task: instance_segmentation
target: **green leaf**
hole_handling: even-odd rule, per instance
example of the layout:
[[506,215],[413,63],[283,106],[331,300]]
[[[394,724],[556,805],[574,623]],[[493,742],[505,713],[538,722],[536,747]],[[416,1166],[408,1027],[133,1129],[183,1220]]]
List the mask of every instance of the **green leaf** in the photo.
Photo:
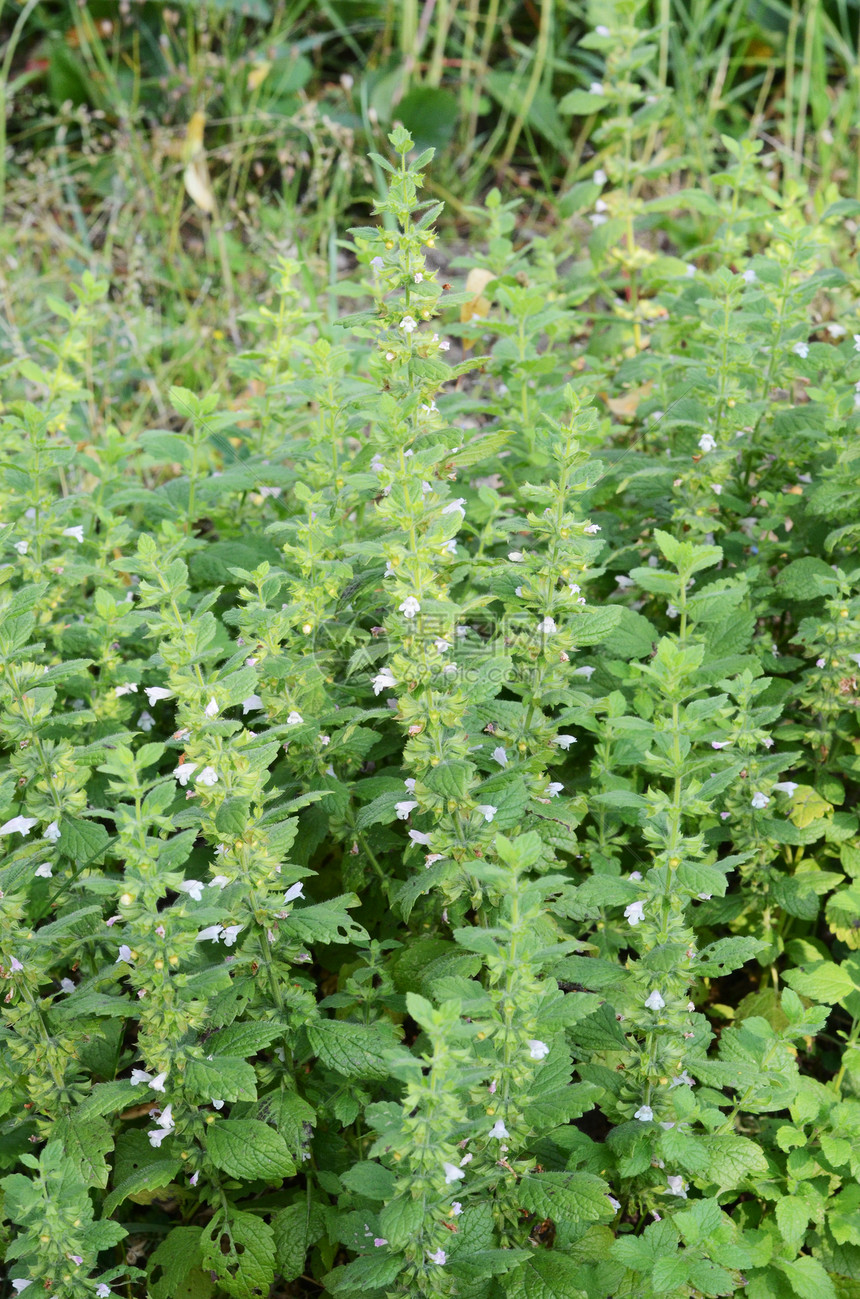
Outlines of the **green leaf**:
[[255,1100],[257,1095],[255,1070],[251,1065],[239,1057],[214,1056],[210,1058],[188,1060],[186,1071],[186,1082],[198,1100],[205,1101],[214,1098],[232,1102]]
[[831,1004],[842,1001],[858,988],[845,965],[841,966],[829,961],[823,961],[806,969],[785,970],[783,977],[785,983],[796,992],[815,1001]]
[[170,1232],[148,1258],[148,1292],[152,1299],[209,1299],[213,1291],[213,1283],[208,1274],[202,1271],[202,1228],[193,1226],[176,1226]]
[[581,1264],[557,1252],[535,1250],[531,1258],[522,1263],[518,1271],[507,1278],[506,1289],[507,1299],[588,1299],[587,1292],[580,1287],[583,1277]]
[[787,1278],[794,1294],[800,1299],[837,1299],[837,1294],[831,1279],[820,1262],[809,1256],[802,1256],[793,1260],[774,1258],[773,1263]]
[[103,1211],[106,1216],[111,1215],[124,1200],[141,1192],[163,1188],[173,1181],[181,1166],[181,1160],[166,1160],[162,1159],[145,1166],[127,1177],[113,1189],[104,1201]]
[[72,819],[64,816],[60,821],[60,837],[58,841],[59,850],[72,860],[78,867],[86,866],[101,856],[110,841],[110,835],[99,823],[78,818]]
[[79,1171],[86,1185],[104,1188],[108,1183],[109,1170],[105,1157],[113,1147],[113,1136],[109,1125],[103,1118],[93,1117],[82,1119],[75,1114],[58,1119],[52,1130],[52,1139],[60,1143],[64,1153]]
[[257,1299],[268,1294],[274,1277],[275,1243],[273,1229],[259,1216],[231,1208],[218,1211],[204,1231],[201,1242],[202,1264],[216,1275],[219,1286],[234,1299]]
[[396,1180],[394,1173],[376,1162],[366,1161],[356,1164],[341,1176],[342,1183],[357,1194],[369,1199],[383,1201],[391,1199],[395,1192]]
[[313,1050],[322,1062],[343,1076],[349,1078],[381,1079],[389,1077],[390,1052],[398,1044],[392,1030],[380,1023],[371,1027],[342,1021],[320,1020],[307,1028],[309,1041]]
[[276,1180],[296,1174],[295,1164],[283,1137],[265,1123],[250,1119],[222,1119],[210,1127],[207,1136],[207,1153],[215,1165],[232,1176],[245,1180],[269,1179]]
[[277,1267],[284,1280],[288,1283],[298,1278],[303,1272],[308,1249],[323,1234],[324,1226],[322,1212],[317,1204],[302,1202],[283,1209],[272,1218]]
[[543,1172],[524,1175],[519,1184],[519,1200],[522,1207],[544,1219],[549,1218],[570,1227],[585,1223],[612,1220],[614,1212],[608,1200],[609,1187],[601,1178],[581,1172],[567,1173]]

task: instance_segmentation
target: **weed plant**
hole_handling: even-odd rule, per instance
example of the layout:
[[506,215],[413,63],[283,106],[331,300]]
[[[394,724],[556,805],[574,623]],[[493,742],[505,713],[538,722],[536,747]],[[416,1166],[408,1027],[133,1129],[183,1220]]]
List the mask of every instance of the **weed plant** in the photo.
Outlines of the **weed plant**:
[[267,300],[234,302],[243,348],[203,337],[216,382],[164,387],[142,362],[159,322],[91,271],[43,303],[38,325],[19,316],[2,417],[0,616],[0,977],[0,1182],[7,1293],[165,1299],[325,1294],[337,1299],[652,1299],[746,1294],[752,1299],[850,1299],[860,1292],[860,835],[860,523],[856,520],[860,363],[857,268],[846,253],[846,227],[860,208],[834,191],[774,185],[759,143],[725,137],[709,189],[652,193],[662,101],[642,73],[660,53],[628,5],[584,39],[595,81],[560,109],[596,117],[595,157],[572,179],[562,230],[522,238],[517,201],[494,189],[468,212],[476,237],[452,256],[441,244],[441,203],[426,195],[432,159],[400,125],[368,165],[384,181],[370,223],[348,232],[349,274],[326,300],[300,257],[280,256]]

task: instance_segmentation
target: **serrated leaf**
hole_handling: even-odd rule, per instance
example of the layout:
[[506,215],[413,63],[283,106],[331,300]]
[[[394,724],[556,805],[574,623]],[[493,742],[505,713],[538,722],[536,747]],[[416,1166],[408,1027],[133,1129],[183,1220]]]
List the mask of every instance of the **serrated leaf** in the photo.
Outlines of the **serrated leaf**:
[[316,1204],[299,1203],[283,1209],[272,1218],[272,1225],[278,1270],[287,1283],[296,1279],[303,1273],[308,1249],[322,1235],[324,1228],[322,1213]]
[[343,1076],[349,1078],[381,1079],[389,1076],[390,1051],[398,1044],[393,1031],[381,1024],[366,1026],[343,1021],[320,1020],[307,1029],[312,1049],[322,1062]]
[[251,1119],[227,1119],[219,1121],[209,1128],[206,1141],[207,1153],[215,1165],[232,1176],[245,1180],[267,1179],[276,1180],[296,1174],[295,1164],[283,1137],[265,1123]]
[[229,1101],[251,1101],[257,1099],[256,1076],[253,1066],[238,1057],[214,1056],[210,1059],[189,1059],[186,1068],[186,1083],[198,1100],[205,1101],[214,1098]]
[[215,1273],[219,1286],[234,1299],[257,1299],[268,1294],[274,1278],[275,1245],[273,1229],[260,1216],[237,1210],[231,1206],[229,1211],[218,1211],[205,1229],[201,1241],[202,1265]]
[[177,1159],[166,1160],[161,1159],[146,1166],[131,1174],[115,1187],[105,1199],[103,1210],[105,1215],[111,1215],[124,1200],[141,1192],[160,1189],[168,1185],[175,1177],[181,1166],[181,1161]]

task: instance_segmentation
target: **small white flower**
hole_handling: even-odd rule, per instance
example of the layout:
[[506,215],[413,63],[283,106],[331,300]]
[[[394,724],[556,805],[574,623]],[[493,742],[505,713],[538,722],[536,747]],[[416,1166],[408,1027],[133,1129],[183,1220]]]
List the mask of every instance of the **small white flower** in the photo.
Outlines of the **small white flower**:
[[217,887],[222,890],[229,882],[228,876],[220,875],[216,875],[207,885],[208,888]]
[[[60,838],[61,832],[59,826],[58,821],[52,821],[44,831],[44,837],[50,841],[55,842]],[[0,829],[0,833],[3,833],[2,829]]]
[[376,256],[371,260],[370,264],[373,269],[380,270],[384,268],[384,259],[380,256]]
[[592,179],[593,183],[603,187],[607,182],[607,175],[603,169],[598,168],[593,174]]
[[222,926],[219,924],[214,924],[199,932],[196,937],[196,941],[218,941],[222,932]]
[[136,1086],[142,1083],[149,1084],[153,1076],[144,1070],[133,1068],[131,1073],[130,1082],[132,1086]]
[[557,632],[558,628],[553,618],[549,616],[545,616],[542,621],[538,624],[538,631],[544,635],[553,635]]
[[407,315],[401,320],[399,327],[409,335],[416,329],[417,323],[411,316]]
[[290,886],[286,892],[284,898],[284,904],[288,905],[297,899],[303,897],[303,883],[299,881]]
[[462,1205],[459,1201],[453,1201],[451,1208],[451,1216],[458,1216],[463,1213]]
[[41,878],[52,878],[52,868],[51,863],[47,862],[39,865],[35,871],[35,876]]
[[406,821],[411,811],[418,806],[417,802],[405,800],[395,804],[395,810],[397,819]]
[[642,920],[644,916],[644,902],[637,900],[627,906],[624,911],[624,915],[631,926],[637,926]]
[[692,1088],[694,1085],[694,1081],[685,1069],[681,1074],[677,1076],[673,1076],[670,1086],[670,1090],[675,1087],[680,1086],[688,1086]]
[[615,579],[616,583],[622,590],[627,589],[635,585],[634,580],[624,575],[617,575]]
[[652,1121],[653,1117],[653,1112],[650,1106],[643,1105],[634,1113],[634,1118],[642,1122]]
[[688,1185],[681,1175],[667,1177],[668,1188],[668,1192],[687,1200],[687,1193]]
[[82,525],[77,525],[64,529],[62,534],[63,536],[70,537],[77,541],[79,544],[83,544],[84,538]]
[[489,1133],[490,1138],[501,1140],[508,1138],[510,1135],[503,1120],[498,1118]]
[[167,1072],[162,1072],[151,1079],[150,1084],[151,1089],[162,1094],[165,1092],[165,1083],[168,1075]]
[[419,283],[423,282],[424,277],[422,272],[416,272],[413,278],[415,283]]
[[711,747],[716,750],[721,750],[726,747],[732,742],[727,740],[725,741],[711,741]]
[[563,790],[563,784],[560,782],[550,782],[547,789],[550,798],[557,797]]
[[450,555],[455,556],[457,552],[457,543],[455,539],[451,539],[442,546],[442,552]]
[[179,886],[179,890],[188,894],[194,900],[199,902],[202,898],[203,882],[194,879],[184,880]]
[[549,1045],[539,1040],[529,1039],[526,1044],[529,1048],[530,1058],[534,1060],[543,1060],[549,1053],[550,1049]]
[[485,822],[491,823],[497,811],[497,808],[491,805],[478,805],[476,809],[484,818]]
[[575,668],[573,671],[573,675],[578,675],[585,676],[588,681],[590,681],[591,677],[596,669],[591,665],[586,665]]
[[605,38],[610,36],[610,30],[607,26],[600,24],[595,27],[595,34],[601,37]]
[[372,459],[370,467],[373,471],[378,473],[385,468],[384,463],[379,453],[375,453]]
[[219,1099],[211,1098],[211,1103],[214,1108],[219,1111],[223,1108],[225,1103],[223,1099]]
[[512,551],[508,553],[508,559],[513,562],[522,562],[525,557],[523,552],[519,551]]
[[253,694],[242,701],[243,716],[249,712],[262,710],[263,706],[262,701],[258,695]]
[[153,1148],[160,1148],[161,1143],[166,1136],[169,1136],[169,1129],[161,1128],[155,1128],[147,1133],[150,1144]]
[[428,1261],[441,1266],[446,1263],[446,1254],[443,1249],[439,1248],[435,1252],[428,1254]]
[[406,618],[413,618],[419,612],[421,607],[419,602],[415,596],[408,596],[399,606],[399,611],[403,613]]
[[242,924],[238,925],[224,927],[222,934],[223,941],[226,947],[231,947],[235,943],[237,936],[244,927]]
[[655,989],[649,995],[644,1004],[646,1008],[656,1011],[665,1008],[665,1002],[660,992]]
[[192,1186],[196,1186],[198,1182],[199,1176],[199,1169],[189,1178],[189,1184]]
[[770,800],[762,791],[756,791],[753,795],[751,801],[751,806],[755,809],[761,810],[768,806]]
[[568,734],[560,734],[555,737],[555,744],[560,748],[566,751],[571,747],[571,745],[576,743],[576,737]]
[[637,881],[641,881],[643,877],[641,871],[635,870],[630,873],[629,879]]
[[133,959],[131,949],[127,944],[121,944],[118,949],[118,956],[116,959],[115,963],[122,963],[133,964]]
[[137,720],[137,724],[140,729],[146,733],[150,732],[154,726],[154,717],[145,709],[139,716]]
[[29,547],[29,542],[26,540],[22,540],[14,543],[14,549],[21,555],[26,555]]
[[466,516],[463,507],[465,504],[465,498],[458,498],[443,508],[442,513],[444,515],[450,514],[458,511],[462,519]]
[[709,433],[704,433],[699,440],[698,445],[700,449],[703,453],[707,453],[713,451],[717,445],[715,438]]
[[295,710],[291,710],[285,722],[289,725],[295,725],[302,724],[303,719],[300,713]]
[[854,348],[855,352],[860,352],[860,334],[853,334],[854,344]]
[[460,1166],[464,1167],[472,1161],[474,1157],[472,1153],[466,1153],[462,1158],[460,1162]]
[[601,531],[601,526],[593,523],[585,526],[584,531],[586,534],[593,535],[600,531]]
[[75,990],[76,986],[72,980],[68,978],[63,978],[60,985],[63,992],[67,994],[72,994]]
[[711,489],[717,496],[721,495],[723,489],[721,484],[711,484]]
[[110,1287],[104,1283],[99,1283],[96,1288],[96,1293],[97,1299],[110,1299],[111,1293]]
[[405,787],[410,793],[414,793],[416,782],[416,778],[406,778],[403,783]]
[[396,688],[397,682],[389,668],[383,668],[372,680],[374,694],[378,696],[383,690]]
[[773,787],[773,791],[785,793],[791,798],[798,787],[797,782],[787,781],[776,783]]
[[493,751],[491,756],[500,766],[505,767],[508,765],[508,759],[506,751],[503,746],[497,746]]
[[443,1162],[443,1169],[445,1176],[445,1180],[446,1184],[451,1184],[465,1177],[465,1174],[462,1169],[448,1162]]
[[128,694],[137,692],[138,688],[137,683],[127,683],[116,686],[114,689],[115,697],[120,698]]
[[33,1283],[28,1279],[22,1279],[11,1279],[11,1284],[14,1288],[17,1294],[19,1294]]
[[214,697],[211,697],[204,710],[206,717],[213,718],[219,713],[219,706]]
[[746,284],[750,285],[756,282],[757,277],[755,271],[751,269],[746,269],[743,274],[743,278]]
[[198,764],[186,762],[180,764],[174,771],[174,776],[181,786],[185,787],[194,771],[198,769]]
[[217,773],[214,768],[207,765],[196,779],[195,783],[201,783],[205,786],[213,786],[217,783],[219,778]]
[[796,342],[792,349],[793,353],[802,359],[806,359],[809,354],[809,344],[804,342]]
[[412,829],[409,832],[409,836],[413,843],[425,846],[429,844],[429,834]]
[[589,93],[593,95],[602,96],[604,95],[604,87],[602,83],[594,81],[589,85]]

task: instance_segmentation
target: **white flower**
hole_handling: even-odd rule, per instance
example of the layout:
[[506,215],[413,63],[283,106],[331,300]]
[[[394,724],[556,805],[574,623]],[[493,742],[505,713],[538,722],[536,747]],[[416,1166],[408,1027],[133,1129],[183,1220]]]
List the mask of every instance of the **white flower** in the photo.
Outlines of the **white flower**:
[[652,1121],[653,1117],[653,1112],[650,1106],[643,1105],[634,1113],[634,1118],[642,1122]]
[[179,886],[179,890],[190,895],[193,900],[198,901],[202,899],[203,882],[194,879],[184,880]]
[[447,639],[439,638],[434,641],[434,645],[439,653],[445,653],[451,648],[451,644]]
[[199,1178],[199,1169],[189,1178],[189,1184],[192,1186],[196,1186]]
[[408,334],[410,334],[417,328],[417,323],[411,316],[407,315],[401,320],[399,327]]
[[223,1107],[225,1103],[223,1099],[219,1099],[211,1098],[211,1103],[216,1110],[220,1111]]
[[541,634],[548,635],[552,635],[556,633],[558,629],[556,624],[553,618],[549,616],[545,616],[542,621],[538,624],[538,630]]
[[289,725],[295,725],[302,724],[303,720],[302,716],[296,710],[292,710],[287,717],[286,722]]
[[410,793],[414,793],[416,782],[416,778],[406,778],[403,783],[405,787]]
[[131,693],[136,693],[138,689],[137,683],[126,683],[116,686],[114,689],[115,697],[119,698]]
[[158,1092],[163,1093],[165,1092],[165,1083],[168,1075],[167,1072],[162,1072],[151,1079],[150,1084],[151,1089]]
[[131,1073],[130,1082],[132,1086],[136,1086],[142,1083],[149,1084],[153,1076],[144,1070],[133,1068]]
[[593,95],[603,96],[605,92],[602,83],[594,81],[589,85],[589,93]]
[[491,823],[497,811],[497,808],[491,805],[478,805],[476,810],[483,815],[486,823]]
[[508,1138],[510,1135],[503,1120],[498,1118],[489,1133],[490,1138],[501,1140]]
[[14,549],[21,555],[27,554],[29,546],[29,542],[26,540],[22,540],[14,543]]
[[853,334],[854,342],[854,349],[856,352],[860,352],[860,334]]
[[711,741],[711,747],[716,750],[720,750],[726,747],[730,744],[730,741]]
[[596,669],[591,665],[585,665],[575,668],[573,671],[573,675],[579,675],[584,676],[590,681],[591,677]]
[[441,1266],[446,1263],[446,1254],[443,1249],[439,1248],[435,1252],[428,1254],[428,1261]]
[[228,876],[220,875],[216,875],[207,885],[208,888],[217,887],[222,890],[229,882]]
[[243,716],[249,712],[261,710],[264,707],[262,701],[258,695],[254,694],[242,701]]
[[206,928],[198,933],[196,937],[196,941],[218,941],[222,932],[222,927],[219,923]]
[[441,549],[443,553],[446,553],[455,556],[457,552],[457,540],[451,539],[444,544]]
[[414,843],[425,846],[429,844],[429,834],[412,829],[409,832],[409,837]]
[[374,694],[378,696],[383,690],[395,688],[397,683],[390,669],[386,667],[381,670],[372,680]]
[[655,989],[649,995],[644,1004],[646,1008],[656,1011],[665,1008],[665,1002],[660,992]]
[[610,30],[607,26],[600,24],[595,27],[595,34],[601,37],[605,38],[610,36]]
[[201,783],[207,786],[213,786],[217,783],[219,778],[217,773],[214,768],[207,765],[196,779],[195,783]]
[[792,349],[793,353],[802,359],[806,359],[809,354],[809,344],[804,342],[796,342]]
[[644,914],[644,902],[637,900],[627,906],[624,911],[624,915],[630,925],[635,927],[642,921]]
[[13,972],[20,972],[24,970],[24,966],[16,957],[12,956],[10,958],[10,967]]
[[641,881],[643,877],[641,871],[635,870],[630,873],[629,879],[637,881]]
[[460,1166],[464,1167],[472,1161],[474,1157],[472,1153],[468,1153],[463,1156],[460,1162]]
[[522,562],[525,557],[522,551],[512,551],[508,553],[508,559],[513,562]]
[[155,1128],[147,1133],[150,1144],[153,1148],[159,1148],[164,1138],[170,1134],[170,1130],[166,1128]]
[[797,782],[787,781],[776,783],[773,787],[773,791],[785,793],[791,797],[793,796],[798,786]]
[[451,1207],[451,1216],[459,1216],[463,1211],[461,1203],[457,1201],[453,1201]]
[[548,793],[551,798],[559,795],[563,790],[563,784],[560,782],[550,782],[547,788]]
[[601,531],[601,526],[593,523],[585,526],[584,531],[586,534],[593,535],[600,531]]
[[448,1162],[443,1162],[443,1168],[445,1175],[445,1180],[446,1184],[451,1184],[465,1177],[465,1174],[462,1169]]
[[542,1060],[549,1054],[550,1048],[547,1044],[539,1040],[529,1039],[526,1044],[529,1048],[530,1058],[534,1060]]
[[560,734],[555,737],[555,744],[559,747],[566,751],[574,744],[577,742],[574,736],[567,734]]
[[694,1087],[694,1081],[685,1069],[681,1074],[677,1076],[673,1076],[670,1086],[670,1090],[675,1087],[680,1086],[685,1086]]
[[299,881],[290,886],[286,892],[284,898],[284,904],[287,905],[297,899],[303,897],[303,883]]
[[83,525],[76,525],[71,527],[64,529],[62,535],[68,537],[75,539],[79,544],[83,544],[84,537],[83,534]]
[[668,1192],[687,1200],[687,1193],[688,1185],[681,1175],[667,1177],[668,1188]]
[[384,259],[380,256],[376,256],[371,260],[370,264],[374,269],[381,270],[384,266]]
[[172,1104],[168,1104],[161,1112],[156,1121],[157,1126],[166,1129],[172,1129],[175,1125],[172,1115]]
[[405,800],[395,803],[395,810],[397,819],[405,821],[413,809],[418,806],[418,802]]
[[222,936],[225,946],[230,947],[235,943],[237,936],[244,926],[240,924],[238,925],[224,927],[222,931]]
[[721,495],[723,489],[721,484],[710,484],[712,490],[717,496]]
[[119,963],[123,962],[129,964],[133,963],[133,959],[131,949],[127,944],[121,944],[118,949],[118,956],[115,963]]
[[33,1283],[28,1279],[22,1279],[11,1279],[11,1284],[14,1288],[17,1294],[19,1294]]
[[709,433],[704,433],[699,440],[698,445],[700,449],[703,453],[707,453],[713,451],[717,445],[715,438]]
[[757,791],[753,795],[751,801],[751,806],[755,809],[762,810],[769,804],[769,799],[763,792]]
[[508,762],[506,751],[503,746],[497,746],[493,751],[491,756],[500,766],[505,767],[507,766]]
[[96,1288],[96,1293],[97,1299],[110,1299],[111,1293],[110,1287],[104,1283],[99,1283]]
[[462,519],[466,516],[463,507],[465,504],[465,498],[458,498],[443,508],[442,513],[444,515],[450,514],[458,511]]
[[154,717],[145,709],[139,716],[137,720],[137,724],[146,734],[154,728]]
[[41,878],[52,878],[52,868],[51,863],[46,862],[38,866],[35,871],[35,876]]
[[198,764],[185,762],[180,764],[174,771],[174,776],[182,787],[186,786],[192,774],[198,768]]
[[603,169],[597,168],[593,174],[592,179],[593,183],[603,187],[607,182],[607,175]]
[[206,717],[213,718],[219,713],[219,706],[214,697],[211,697],[204,710]]
[[747,269],[743,274],[743,278],[746,284],[750,285],[756,282],[757,277],[755,271],[751,269]]
[[75,990],[76,986],[72,980],[68,978],[63,978],[60,985],[63,992],[67,994],[72,994]]
[[421,607],[419,601],[413,596],[409,596],[398,606],[401,613],[407,618],[413,618],[419,612]]
[[617,575],[615,579],[616,583],[622,590],[627,589],[635,585],[634,580],[624,575]]

